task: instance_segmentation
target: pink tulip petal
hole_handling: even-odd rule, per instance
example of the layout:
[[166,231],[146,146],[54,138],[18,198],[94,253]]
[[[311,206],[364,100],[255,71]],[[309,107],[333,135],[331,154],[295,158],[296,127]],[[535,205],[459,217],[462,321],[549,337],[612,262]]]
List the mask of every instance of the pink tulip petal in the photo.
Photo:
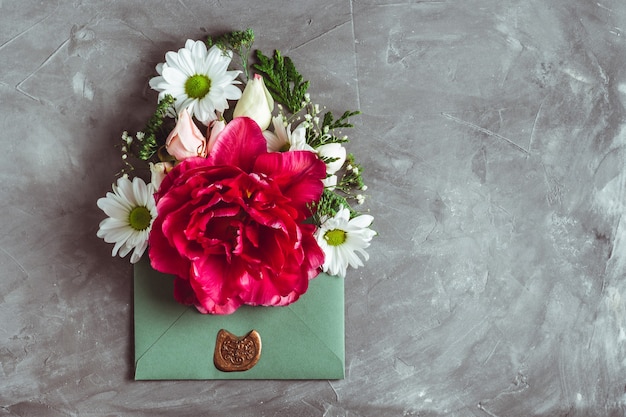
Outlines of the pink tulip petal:
[[207,159],[213,165],[229,165],[238,167],[245,172],[251,172],[254,166],[254,162],[257,156],[267,152],[265,139],[258,125],[252,119],[245,117],[234,118],[230,123],[228,123],[213,145],[211,152]]

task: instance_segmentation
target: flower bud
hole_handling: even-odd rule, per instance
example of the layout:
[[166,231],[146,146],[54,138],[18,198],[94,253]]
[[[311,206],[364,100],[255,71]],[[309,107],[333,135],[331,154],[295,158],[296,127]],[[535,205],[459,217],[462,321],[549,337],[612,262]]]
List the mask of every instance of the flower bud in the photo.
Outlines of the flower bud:
[[183,109],[179,115],[177,123],[175,127],[166,139],[166,149],[169,154],[173,156],[179,161],[192,157],[201,156],[206,156],[206,140],[196,125],[186,109]]
[[272,112],[274,108],[274,101],[270,93],[266,87],[263,79],[259,74],[255,74],[254,78],[248,82],[244,90],[241,98],[237,103],[234,110],[233,117],[240,117],[244,116],[252,119],[258,124],[262,131],[266,130],[269,126],[272,118]]
[[327,190],[333,191],[336,187],[338,181],[338,177],[335,175],[331,175],[322,180],[324,187],[324,188],[329,189]]
[[170,170],[173,168],[173,164],[170,162],[160,162],[155,164],[150,161],[149,165],[151,173],[151,183],[154,188],[154,191],[158,191],[159,188],[162,181]]
[[346,158],[346,149],[339,143],[329,143],[320,146],[316,149],[319,155],[324,158],[329,159],[334,159],[333,161],[327,162],[327,173],[332,174],[336,173],[342,167],[345,162]]
[[225,129],[226,123],[223,118],[220,120],[216,120],[211,122],[207,130],[207,147],[206,154],[210,153],[220,133]]

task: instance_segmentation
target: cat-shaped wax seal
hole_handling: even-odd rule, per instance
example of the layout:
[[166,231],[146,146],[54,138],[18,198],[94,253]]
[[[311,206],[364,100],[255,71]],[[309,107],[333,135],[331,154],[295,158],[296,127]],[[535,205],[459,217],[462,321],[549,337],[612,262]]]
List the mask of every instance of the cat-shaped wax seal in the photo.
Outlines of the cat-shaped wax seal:
[[239,337],[221,328],[217,335],[214,356],[214,364],[217,369],[224,372],[228,372],[247,371],[256,365],[260,358],[261,352],[261,339],[259,333],[255,330],[250,331],[246,336]]

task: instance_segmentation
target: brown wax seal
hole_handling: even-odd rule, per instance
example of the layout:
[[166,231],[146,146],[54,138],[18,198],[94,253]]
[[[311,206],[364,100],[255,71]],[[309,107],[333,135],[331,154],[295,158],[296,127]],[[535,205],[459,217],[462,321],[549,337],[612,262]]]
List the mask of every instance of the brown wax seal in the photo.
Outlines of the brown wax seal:
[[246,371],[254,367],[260,358],[261,352],[261,339],[259,333],[255,330],[250,331],[248,334],[242,337],[238,337],[222,328],[217,335],[214,356],[214,366],[221,371],[228,372]]

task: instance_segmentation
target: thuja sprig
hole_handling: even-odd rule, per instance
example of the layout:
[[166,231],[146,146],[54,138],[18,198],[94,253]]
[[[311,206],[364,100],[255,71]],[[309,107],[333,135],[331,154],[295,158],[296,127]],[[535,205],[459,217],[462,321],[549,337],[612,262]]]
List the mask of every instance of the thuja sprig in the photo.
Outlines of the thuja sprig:
[[334,119],[332,112],[327,112],[324,116],[322,122],[322,129],[326,129],[332,130],[342,128],[351,128],[355,126],[349,122],[349,118],[360,114],[360,111],[356,111],[345,111],[338,119]]
[[273,57],[265,56],[262,52],[257,50],[256,55],[259,62],[252,66],[258,71],[265,74],[265,84],[268,89],[276,101],[283,104],[293,114],[298,113],[305,105],[305,96],[310,84],[309,81],[305,81],[289,57],[283,57],[278,49],[275,51]]
[[214,45],[221,49],[225,53],[229,50],[233,51],[240,57],[243,69],[247,80],[250,78],[248,63],[251,49],[255,39],[254,31],[249,28],[243,31],[234,31],[214,38],[209,36],[206,41],[207,46],[210,47]]
[[136,156],[140,159],[146,161],[152,158],[157,151],[159,146],[156,136],[156,134],[160,131],[165,119],[173,105],[175,98],[170,95],[166,95],[158,104],[154,113],[150,118],[143,132],[145,137],[137,144],[137,148],[135,152]]

